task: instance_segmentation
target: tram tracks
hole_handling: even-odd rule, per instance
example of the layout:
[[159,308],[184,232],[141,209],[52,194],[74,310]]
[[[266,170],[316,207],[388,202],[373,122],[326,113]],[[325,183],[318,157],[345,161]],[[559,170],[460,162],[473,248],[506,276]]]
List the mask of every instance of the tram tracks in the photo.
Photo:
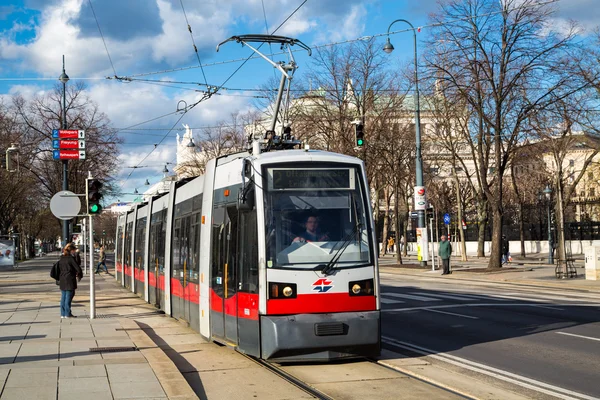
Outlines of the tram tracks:
[[247,358],[278,376],[310,395],[317,399],[322,400],[334,400],[334,398],[329,396],[305,382],[287,372],[280,367],[273,363],[246,355],[243,355]]
[[[415,375],[409,372],[400,370],[384,363],[379,362],[379,360],[370,358],[360,358],[355,360],[359,363],[362,362],[375,366],[383,371],[388,371],[398,375],[398,377],[406,378],[408,377],[418,381],[421,388],[430,387],[424,391],[434,394],[432,398],[447,398],[460,399],[458,398],[473,400],[475,397],[459,390],[424,379],[421,376]],[[255,358],[250,356],[243,355],[262,367],[268,370],[316,399],[333,400],[337,398],[318,389],[303,379],[295,376],[286,370],[288,366],[281,366],[278,364]],[[377,391],[377,386],[391,384],[390,376],[382,372],[381,377],[376,378],[371,376],[358,379],[362,382],[369,381],[372,388]],[[343,397],[349,399],[355,398],[346,392]],[[328,364],[317,364],[313,367],[318,368]],[[348,365],[344,363],[339,365],[340,368],[344,368]],[[337,381],[328,383],[344,384],[344,382]],[[355,380],[351,378],[346,383],[350,384]],[[358,392],[356,398],[364,398]],[[334,373],[334,375],[342,376],[343,374]]]

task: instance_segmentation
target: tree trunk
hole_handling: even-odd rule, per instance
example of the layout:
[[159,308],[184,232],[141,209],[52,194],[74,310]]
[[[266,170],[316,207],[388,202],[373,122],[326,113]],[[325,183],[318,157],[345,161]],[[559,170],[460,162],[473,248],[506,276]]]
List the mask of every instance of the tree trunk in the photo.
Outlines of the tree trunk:
[[378,242],[378,238],[377,236],[379,232],[379,218],[380,214],[379,205],[379,192],[380,188],[376,180],[374,183],[375,190],[374,191],[373,202],[374,202],[373,206],[373,210],[375,226],[375,234],[377,242]]
[[384,219],[382,237],[381,239],[382,243],[382,247],[380,252],[381,256],[385,255],[387,252],[387,242],[389,233],[389,199],[388,190],[386,187],[384,197],[385,195],[385,206]]
[[488,207],[487,200],[480,198],[477,205],[478,207],[478,245],[477,256],[478,258],[485,257],[485,231],[486,225],[488,218]]
[[395,225],[396,239],[395,237],[396,249],[396,260],[398,264],[402,264],[402,257],[400,249],[400,234],[401,236],[400,230],[401,222],[400,211],[399,200],[398,202],[399,196],[399,190],[396,186],[394,196],[394,207]]
[[457,210],[457,224],[459,224],[459,229],[461,245],[461,261],[467,261],[466,248],[466,244],[464,230],[462,227],[462,222],[463,218],[462,213],[462,203],[460,193],[460,182],[457,173],[453,167],[454,173],[454,177],[456,188]]
[[516,182],[516,172],[514,162],[511,162],[511,180],[514,192],[518,202],[519,212],[518,211],[519,225],[519,229],[521,252],[521,256],[526,258],[525,245],[524,225],[523,218],[523,202],[520,195],[518,186]]
[[522,257],[526,257],[525,244],[524,222],[523,217],[523,203],[519,204],[519,233],[520,237],[521,255]]
[[404,230],[403,228],[404,243],[402,255],[405,257],[407,256],[408,240],[408,234],[407,236],[408,230],[408,221],[409,199],[408,196],[405,200],[405,208],[406,212],[404,214]]
[[563,205],[564,189],[562,183],[562,179],[559,177],[557,181],[555,209],[556,219],[556,231],[557,249],[558,251],[557,256],[559,260],[566,260],[566,253],[564,235],[564,209]]
[[492,241],[491,252],[488,267],[488,269],[501,269],[501,250],[502,238],[503,216],[502,210],[499,206],[494,206],[492,213],[493,222]]

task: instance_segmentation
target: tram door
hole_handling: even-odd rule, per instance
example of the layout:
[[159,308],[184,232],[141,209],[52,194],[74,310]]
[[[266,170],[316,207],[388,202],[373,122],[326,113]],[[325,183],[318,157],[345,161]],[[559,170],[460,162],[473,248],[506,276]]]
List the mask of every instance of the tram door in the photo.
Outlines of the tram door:
[[173,256],[171,272],[172,311],[175,318],[184,320],[191,324],[190,313],[190,276],[189,272],[191,267],[190,262],[191,261],[190,252],[192,250],[193,238],[190,237],[191,220],[192,216],[187,216],[176,219],[173,237]]
[[238,220],[236,205],[227,207],[216,207],[213,212],[212,270],[211,287],[211,327],[212,335],[223,338],[230,342],[238,344],[237,311],[237,286],[236,265],[238,245]]

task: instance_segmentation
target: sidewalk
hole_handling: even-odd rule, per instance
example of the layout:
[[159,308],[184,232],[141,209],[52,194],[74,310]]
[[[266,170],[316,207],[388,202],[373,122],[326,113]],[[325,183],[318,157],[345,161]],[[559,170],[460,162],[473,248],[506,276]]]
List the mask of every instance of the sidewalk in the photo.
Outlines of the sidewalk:
[[111,289],[112,276],[98,278],[97,291],[98,319],[89,320],[89,288],[86,277],[80,284],[73,303],[73,314],[79,318],[59,319],[60,291],[48,275],[49,268],[57,257],[48,256],[21,263],[17,269],[0,269],[0,400],[58,399],[123,399],[134,398],[157,399],[198,399],[192,389],[173,363],[165,354],[139,327],[137,321],[142,318],[160,318],[155,310],[138,304],[137,299],[123,291]]
[[441,276],[440,266],[436,258],[436,271],[432,271],[432,266],[429,260],[427,268],[415,268],[419,263],[416,254],[410,252],[402,260],[407,267],[391,264],[395,260],[396,254],[387,254],[380,258],[380,271],[397,273],[432,278],[488,282],[508,283],[535,286],[560,288],[572,290],[580,290],[600,293],[600,281],[585,280],[584,255],[575,256],[575,265],[578,277],[567,279],[557,279],[555,275],[555,266],[547,263],[547,254],[540,253],[530,254],[525,258],[518,256],[513,256],[513,262],[504,265],[502,269],[491,272],[482,270],[486,269],[489,261],[489,257],[479,258],[473,255],[468,255],[468,261],[461,261],[460,257],[453,256],[450,263],[452,275]]

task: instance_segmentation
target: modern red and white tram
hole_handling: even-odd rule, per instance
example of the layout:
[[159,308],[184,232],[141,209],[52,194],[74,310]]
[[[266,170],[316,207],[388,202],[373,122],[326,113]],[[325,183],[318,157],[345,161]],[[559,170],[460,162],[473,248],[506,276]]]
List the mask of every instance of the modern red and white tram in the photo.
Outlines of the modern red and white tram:
[[175,318],[186,321],[205,338],[232,346],[244,353],[265,359],[281,361],[318,360],[377,355],[380,350],[380,316],[378,268],[374,227],[364,164],[357,158],[321,151],[286,150],[253,155],[243,152],[208,161],[205,175],[171,184],[169,192],[137,205],[118,218],[116,258],[116,277],[121,284]]

